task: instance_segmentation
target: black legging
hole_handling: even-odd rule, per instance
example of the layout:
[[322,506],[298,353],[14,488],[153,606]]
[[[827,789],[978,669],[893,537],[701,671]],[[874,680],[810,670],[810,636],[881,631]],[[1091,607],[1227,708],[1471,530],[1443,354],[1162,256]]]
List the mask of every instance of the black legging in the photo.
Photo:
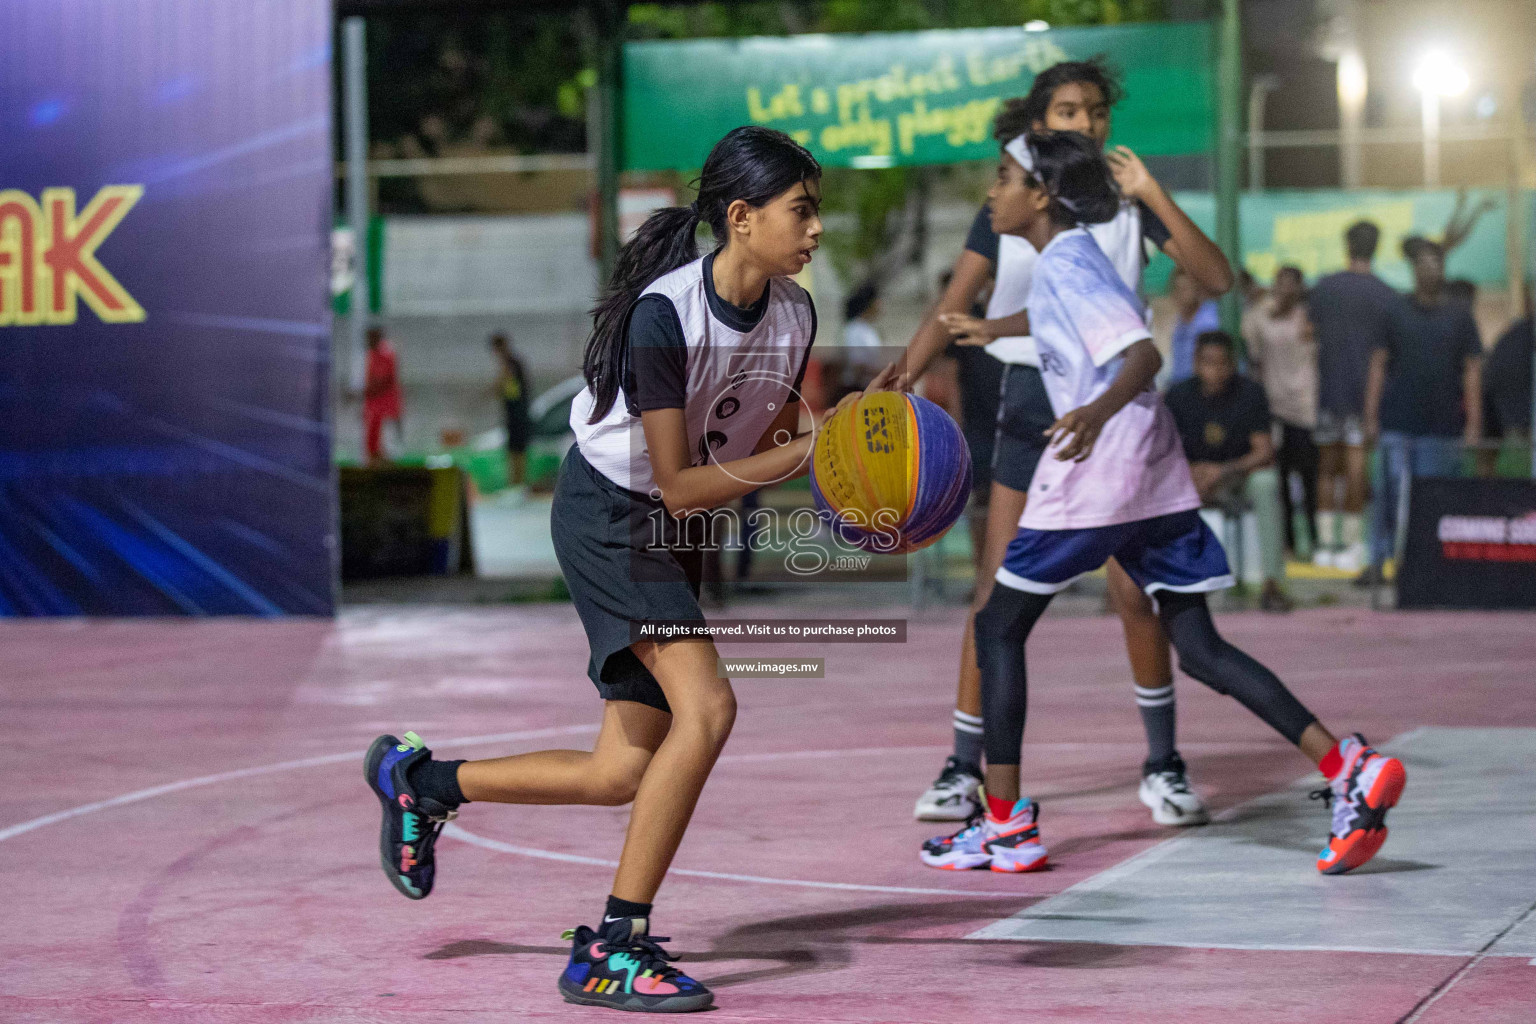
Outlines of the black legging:
[[[1215,629],[1204,595],[1157,591],[1158,613],[1185,673],[1222,694],[1231,695],[1293,744],[1316,719],[1270,670],[1224,640]],[[1016,590],[999,584],[975,619],[975,644],[982,681],[984,744],[988,765],[1018,764],[1027,711],[1026,640],[1053,597]]]
[[1294,506],[1289,477],[1292,471],[1298,474],[1302,485],[1303,509],[1309,533],[1315,547],[1317,543],[1317,483],[1320,455],[1310,430],[1281,421],[1282,439],[1276,454],[1276,465],[1280,478],[1280,494],[1284,519],[1284,534],[1287,547],[1293,553],[1298,550],[1294,530]]

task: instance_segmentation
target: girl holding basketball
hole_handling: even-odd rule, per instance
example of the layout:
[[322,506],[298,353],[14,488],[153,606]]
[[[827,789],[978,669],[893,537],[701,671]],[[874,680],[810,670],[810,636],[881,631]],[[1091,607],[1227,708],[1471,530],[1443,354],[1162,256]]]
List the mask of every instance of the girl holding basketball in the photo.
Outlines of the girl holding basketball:
[[976,650],[982,678],[985,756],[984,813],[964,830],[925,843],[922,859],[935,867],[1020,872],[1044,867],[1047,856],[1038,831],[1038,805],[1020,793],[1019,761],[1026,707],[1025,643],[1055,593],[1114,557],[1154,604],[1185,672],[1219,692],[1233,696],[1307,755],[1331,782],[1333,833],[1316,866],[1326,874],[1343,873],[1370,860],[1387,836],[1383,818],[1405,786],[1403,765],[1372,750],[1358,733],[1338,742],[1269,670],[1225,641],[1214,628],[1204,594],[1233,583],[1224,552],[1198,514],[1199,502],[1171,415],[1151,385],[1161,362],[1144,320],[1143,305],[1083,225],[1113,218],[1119,203],[1097,143],[1079,133],[1043,131],[1009,140],[989,198],[995,230],[1025,238],[1039,254],[1027,302],[1046,389],[1056,418],[1047,430],[1048,448],[1032,479],[1023,516],[998,568],[992,593],[975,618]]
[[[561,469],[551,510],[555,552],[590,644],[588,673],[604,702],[602,725],[592,751],[550,750],[479,761],[437,761],[415,735],[378,737],[366,758],[366,777],[383,806],[381,849],[385,874],[404,895],[417,900],[430,894],[435,874],[434,843],[443,822],[469,801],[527,804],[633,805],[619,865],[599,928],[576,927],[572,956],[557,985],[567,1001],[659,1013],[707,1008],[711,991],[669,964],[673,958],[649,932],[652,901],[683,836],[703,786],[732,728],[737,706],[729,680],[719,677],[716,647],[709,639],[645,640],[639,633],[647,620],[704,621],[698,601],[703,552],[690,530],[704,517],[687,514],[720,507],[765,484],[806,473],[813,435],[798,432],[799,388],[817,325],[811,298],[789,278],[809,264],[820,237],[820,167],[810,153],[779,131],[754,126],[735,129],[715,146],[704,164],[694,204],[655,212],[621,251],[584,354],[585,389],[572,404],[571,424],[577,439]],[[701,223],[710,226],[717,248],[699,259],[695,235]]]
[[[1053,420],[1025,305],[1038,252],[1023,237],[995,232],[989,207],[984,205],[976,216],[946,292],[905,351],[907,380],[916,381],[952,334],[964,344],[986,344],[986,351],[1006,364],[998,415],[981,571],[963,637],[954,723],[955,751],[932,786],[918,800],[914,815],[921,820],[962,820],[976,810],[982,740],[980,677],[974,650],[974,614],[990,596],[992,577],[1025,506],[1029,483],[1044,448],[1043,433]],[[1176,749],[1174,689],[1168,641],[1150,603],[1113,559],[1107,573],[1111,601],[1122,620],[1136,699],[1149,744],[1138,795],[1160,825],[1195,825],[1209,820],[1204,805],[1188,783],[1185,766]],[[1222,252],[1179,208],[1131,150],[1118,146],[1106,158],[1120,196],[1113,216],[1088,228],[1130,290],[1139,293],[1148,244],[1161,249],[1212,295],[1230,289],[1233,275]],[[994,124],[999,144],[1030,130],[1069,130],[1083,133],[1102,148],[1109,135],[1111,110],[1124,91],[1100,60],[1062,62],[1038,74],[1027,97],[1007,103]],[[965,314],[988,279],[996,277],[985,319]]]

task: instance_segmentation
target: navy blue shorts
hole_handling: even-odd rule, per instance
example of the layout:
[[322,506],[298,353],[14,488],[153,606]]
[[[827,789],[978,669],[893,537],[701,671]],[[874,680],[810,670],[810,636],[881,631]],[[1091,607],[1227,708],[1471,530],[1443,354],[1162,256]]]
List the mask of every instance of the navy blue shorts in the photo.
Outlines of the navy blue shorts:
[[1113,556],[1143,591],[1150,593],[1160,589],[1187,593],[1208,592],[1234,585],[1223,547],[1195,509],[1148,519],[1096,528],[1059,530],[1034,530],[1021,527],[1008,548],[995,578],[1000,585],[1032,593],[1053,594],[1067,587],[1074,579],[1101,567]]

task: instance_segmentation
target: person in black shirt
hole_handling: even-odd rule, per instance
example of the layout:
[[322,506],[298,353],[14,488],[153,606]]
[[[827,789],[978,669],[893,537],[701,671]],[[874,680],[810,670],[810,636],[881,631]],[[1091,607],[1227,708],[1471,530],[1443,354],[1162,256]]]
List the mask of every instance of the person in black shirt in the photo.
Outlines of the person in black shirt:
[[1532,388],[1533,348],[1536,344],[1536,321],[1529,316],[1513,324],[1499,337],[1487,359],[1482,377],[1486,410],[1492,413],[1489,436],[1512,440],[1529,439],[1532,421]]
[[1197,491],[1204,505],[1239,514],[1250,506],[1255,515],[1264,574],[1260,603],[1265,611],[1289,611],[1292,606],[1279,584],[1284,574],[1283,528],[1269,406],[1263,386],[1237,373],[1234,340],[1222,330],[1201,333],[1196,342],[1195,376],[1172,386],[1164,396],[1180,435]]
[[1460,476],[1462,442],[1474,448],[1481,435],[1481,339],[1469,309],[1445,298],[1444,250],[1438,243],[1416,236],[1404,240],[1403,251],[1414,272],[1415,292],[1392,309],[1386,334],[1372,355],[1366,395],[1365,428],[1368,438],[1379,439],[1380,451],[1373,504],[1371,562],[1357,581],[1364,586],[1382,582],[1382,567],[1395,548],[1400,504],[1405,509],[1406,483],[1413,476]]

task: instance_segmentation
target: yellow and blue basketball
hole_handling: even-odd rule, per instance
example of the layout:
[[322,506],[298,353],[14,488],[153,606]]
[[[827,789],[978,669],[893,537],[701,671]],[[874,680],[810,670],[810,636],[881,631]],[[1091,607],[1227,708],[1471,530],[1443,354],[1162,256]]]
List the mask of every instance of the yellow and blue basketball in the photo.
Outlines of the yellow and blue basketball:
[[876,553],[900,553],[917,550],[937,541],[962,514],[971,489],[972,471],[969,451],[959,426],[941,407],[918,396],[896,392],[866,393],[834,415],[823,425],[814,445],[811,479],[812,493],[819,513],[847,544]]

